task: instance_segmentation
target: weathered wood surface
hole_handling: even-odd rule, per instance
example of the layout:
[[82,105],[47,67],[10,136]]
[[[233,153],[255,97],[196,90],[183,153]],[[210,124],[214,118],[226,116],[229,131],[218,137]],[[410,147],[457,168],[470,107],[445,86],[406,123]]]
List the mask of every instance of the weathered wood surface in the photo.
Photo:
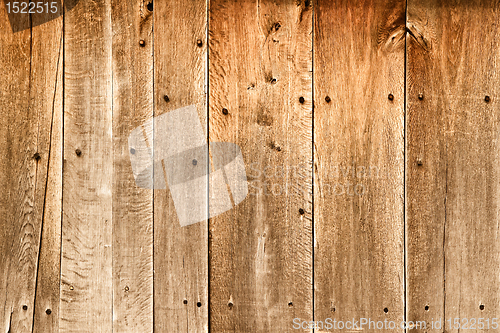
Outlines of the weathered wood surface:
[[113,222],[113,177],[112,70],[112,45],[111,0],[104,0],[95,2],[80,1],[74,9],[64,14],[64,141],[62,247],[61,264],[61,279],[60,330],[64,332],[112,332],[113,280],[112,270],[113,240],[112,234]]
[[151,190],[142,188],[136,185],[132,172],[128,139],[131,131],[153,117],[153,8],[149,0],[113,0],[111,6],[113,37],[112,51],[113,63],[113,180],[113,313],[113,332],[120,333],[153,332],[153,194]]
[[210,323],[212,332],[293,332],[293,318],[312,320],[312,82],[312,5],[310,1],[245,1],[237,2],[216,0],[210,2],[209,39],[209,98],[210,142],[223,141],[236,143],[240,146],[247,169],[249,188],[248,197],[232,210],[210,219]]
[[[498,21],[499,1],[419,1],[409,0],[408,8],[407,98],[408,102],[407,127],[407,280],[408,288],[407,307],[409,320],[451,319],[452,325],[455,318],[490,318],[498,317],[500,312],[499,241],[498,236],[500,186],[499,149],[500,118],[499,114],[500,46]],[[450,328],[446,321],[446,331],[460,331]]]
[[315,205],[314,210],[315,232],[314,256],[315,320],[335,319],[370,318],[375,321],[387,319],[400,323],[404,318],[404,220],[403,216],[404,182],[404,66],[405,40],[405,1],[390,0],[352,2],[318,0],[315,9],[314,64],[315,108],[314,117]]
[[[59,296],[60,210],[61,145],[62,95],[61,85],[62,71],[62,18],[43,25],[13,33],[7,17],[6,8],[1,5],[0,10],[0,62],[2,66],[2,79],[0,83],[0,112],[2,119],[0,154],[2,158],[0,164],[0,216],[0,303],[1,309],[0,332],[53,332],[57,330]],[[44,18],[39,15],[33,15],[30,22],[29,15],[22,15],[17,23],[30,27]],[[46,309],[51,309],[55,316],[45,314]]]
[[[181,227],[178,214],[182,208],[175,206],[169,189],[154,189],[154,327],[156,332],[208,332],[208,233],[207,220],[189,226]],[[207,69],[206,44],[207,5],[205,1],[199,0],[180,1],[155,1],[154,16],[154,88],[155,117],[185,106],[195,105],[201,122],[206,127],[207,112],[205,78]],[[160,154],[171,147],[162,146],[162,138],[165,134],[165,127],[154,128],[154,154]],[[159,177],[164,176],[163,170],[155,170],[155,184]]]

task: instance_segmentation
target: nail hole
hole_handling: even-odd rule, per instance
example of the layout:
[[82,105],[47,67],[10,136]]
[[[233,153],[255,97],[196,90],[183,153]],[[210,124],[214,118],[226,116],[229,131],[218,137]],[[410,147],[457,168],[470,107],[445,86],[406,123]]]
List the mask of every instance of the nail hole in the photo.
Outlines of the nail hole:
[[149,2],[147,5],[147,9],[150,11],[153,11],[153,2]]
[[388,308],[384,308],[383,312],[384,311],[386,313],[388,313],[389,309],[388,311]]
[[135,149],[133,148],[131,148],[130,151],[131,154],[135,154]]
[[143,47],[146,45],[145,41],[144,40],[140,40],[139,43],[140,46]]
[[485,96],[485,102],[488,102],[486,103],[490,102],[490,97],[489,96]]
[[164,95],[164,98],[165,102],[169,102],[170,100],[168,96],[169,95]]
[[279,28],[281,27],[281,24],[279,23],[275,23],[274,27],[276,31],[280,29]]
[[288,305],[289,307],[293,307],[293,303],[291,302],[289,302]]
[[75,150],[75,152],[77,156],[81,156],[82,152],[79,148]]
[[202,305],[202,303],[201,302],[197,302],[197,307],[201,307]]
[[336,310],[336,308],[334,307],[330,309],[332,310],[330,311],[335,312]]
[[195,167],[197,165],[197,161],[198,160],[194,159],[193,158],[192,163]]
[[183,301],[183,304],[187,304],[188,302],[185,298]]
[[484,310],[484,306],[482,303],[479,307],[480,310]]
[[393,94],[389,94],[388,97],[389,100],[392,101],[394,100],[394,98]]
[[231,302],[230,303],[229,301],[228,306],[230,309],[233,307],[233,303]]
[[203,41],[201,39],[197,39],[197,46],[199,47],[203,46]]
[[276,84],[277,80],[276,78],[272,78],[270,82],[272,83],[270,84]]
[[46,309],[46,314],[49,315],[52,313],[51,309]]
[[427,304],[425,307],[425,311],[428,311],[429,310],[429,306]]
[[331,98],[328,96],[326,96],[325,99],[326,102],[329,103],[331,102]]
[[299,101],[302,105],[305,101],[304,97],[300,97],[299,100]]
[[282,150],[280,146],[277,146],[276,149],[278,152]]
[[299,211],[300,214],[303,215],[305,214],[305,212],[303,208],[300,208]]
[[224,115],[228,115],[228,113],[229,113],[227,108],[223,108],[222,111],[222,112]]
[[38,152],[34,154],[33,157],[34,159],[38,161],[39,159],[40,161],[41,157],[39,153]]
[[27,305],[23,305],[23,307],[22,307],[24,311],[28,310],[28,306]]

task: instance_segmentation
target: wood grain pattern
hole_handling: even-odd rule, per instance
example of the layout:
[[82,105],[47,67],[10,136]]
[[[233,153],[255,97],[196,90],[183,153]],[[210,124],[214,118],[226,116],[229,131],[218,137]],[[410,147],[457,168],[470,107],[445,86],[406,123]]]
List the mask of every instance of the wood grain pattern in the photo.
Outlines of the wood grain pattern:
[[61,247],[62,169],[62,162],[63,82],[63,18],[48,20],[53,16],[45,14],[32,15],[33,24],[32,35],[33,40],[31,70],[32,74],[31,85],[31,96],[30,101],[34,110],[37,110],[38,117],[41,125],[38,130],[38,137],[37,150],[40,155],[38,172],[42,172],[41,181],[46,181],[37,185],[38,197],[44,200],[39,202],[42,210],[42,221],[35,301],[35,311],[32,332],[42,333],[59,332],[60,275]]
[[209,97],[210,142],[224,141],[238,144],[241,148],[246,167],[249,189],[248,197],[232,210],[210,219],[210,323],[212,332],[293,332],[293,318],[312,320],[312,101],[312,4],[308,1],[234,1],[212,0],[210,4]]
[[61,282],[60,330],[66,332],[112,332],[113,281],[112,277],[112,203],[113,168],[112,103],[112,45],[111,0],[102,0],[93,2],[81,1],[69,12],[65,13],[64,44],[65,51],[64,94],[64,135],[63,204]]
[[[181,228],[169,189],[154,189],[154,329],[158,332],[208,332],[208,247],[207,220]],[[184,1],[177,0],[155,2],[154,17],[154,87],[155,117],[185,106],[196,105],[200,121],[206,125],[207,108],[206,103],[205,74],[207,70],[206,55],[206,38],[207,7],[205,0],[194,0]],[[154,137],[163,136],[166,128],[155,128]],[[154,154],[166,148],[154,143]]]
[[[407,92],[408,104],[407,129],[407,194],[408,320],[448,319],[461,318],[497,318],[500,311],[499,243],[498,236],[500,187],[499,150],[500,117],[498,113],[500,89],[498,85],[500,50],[498,19],[500,5],[499,1],[408,1],[408,37]],[[460,331],[444,322],[447,331],[453,332]]]
[[404,182],[404,90],[405,2],[397,0],[351,1],[334,1],[318,0],[315,9],[314,64],[315,110],[314,122],[315,171],[315,242],[314,246],[315,320],[330,318],[345,321],[354,318],[370,318],[375,321],[393,320],[399,324],[404,318],[404,223],[403,216]]
[[[54,319],[41,317],[41,310],[45,316],[45,306],[57,308],[58,301],[59,245],[60,213],[58,202],[61,171],[58,164],[57,142],[53,147],[51,141],[60,135],[61,113],[60,65],[61,37],[61,20],[51,22],[43,27],[31,28],[13,33],[9,24],[5,7],[0,6],[0,62],[2,66],[2,79],[0,83],[0,112],[2,119],[0,177],[1,196],[0,245],[0,305],[0,331],[5,332],[31,332],[36,327],[40,333],[54,331]],[[26,16],[18,16],[17,24],[30,27],[37,23]],[[34,20],[41,19],[35,15]]]
[[[113,156],[114,160],[113,181],[113,332],[122,333],[153,332],[153,190],[139,188],[135,182],[131,165],[128,140],[131,131],[153,116],[153,9],[149,0],[113,0],[112,5],[113,49]],[[140,41],[145,41],[142,47]]]

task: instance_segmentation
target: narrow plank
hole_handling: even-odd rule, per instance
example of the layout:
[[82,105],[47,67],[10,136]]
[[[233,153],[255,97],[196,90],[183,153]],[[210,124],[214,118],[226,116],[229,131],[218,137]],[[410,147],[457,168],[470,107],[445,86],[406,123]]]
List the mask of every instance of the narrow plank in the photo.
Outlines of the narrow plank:
[[[210,142],[231,142],[239,145],[245,162],[248,184],[248,197],[235,208],[210,219],[210,323],[212,332],[294,332],[293,319],[312,320],[312,44],[312,5],[310,1],[235,1],[211,0],[210,5],[209,96]],[[210,205],[216,205],[221,198],[211,198]]]
[[[403,135],[404,117],[405,1],[397,0],[336,1],[317,0],[315,10],[314,64],[315,108],[314,130],[315,134],[315,244],[314,248],[315,320],[324,322],[326,318],[345,322],[352,319],[369,318],[374,321],[393,321],[397,326],[404,318],[404,139]],[[402,331],[396,327],[386,326],[385,330]],[[362,329],[373,331],[373,327],[366,325]]]
[[153,332],[153,194],[151,190],[138,187],[135,182],[131,165],[131,156],[128,140],[130,133],[137,127],[153,116],[153,37],[152,33],[153,15],[152,0],[112,0],[113,49],[113,157],[114,161],[113,182],[113,331],[119,333]]
[[42,125],[38,130],[38,151],[40,155],[40,171],[47,175],[41,178],[46,183],[37,185],[38,196],[45,199],[40,202],[42,213],[42,221],[41,240],[37,275],[35,312],[33,327],[33,332],[48,333],[59,331],[60,280],[62,200],[62,151],[63,139],[62,134],[63,111],[62,105],[63,99],[63,17],[54,18],[52,14],[32,14],[33,26],[31,96],[30,101],[37,112]]
[[64,90],[64,150],[62,247],[61,280],[60,330],[66,332],[112,332],[112,298],[113,294],[112,277],[112,196],[113,162],[112,111],[112,53],[111,0],[91,2],[80,1],[71,11],[65,13],[64,42],[65,53]]
[[[208,332],[208,247],[207,220],[181,228],[178,214],[188,211],[193,207],[175,208],[171,191],[159,187],[154,191],[154,329],[158,332]],[[207,7],[205,0],[191,0],[185,1],[176,0],[155,2],[154,15],[154,116],[159,117],[177,109],[195,104],[200,121],[205,125],[207,111],[205,86],[206,60],[206,38]],[[163,145],[167,129],[161,125],[154,128],[154,138],[152,144],[155,156],[177,146],[179,152],[183,150],[182,146],[190,136],[189,132],[182,133],[182,139],[167,146]],[[164,176],[162,167],[155,170],[155,182]],[[169,160],[164,160],[162,165],[167,165]],[[194,124],[193,128],[199,128],[200,124]],[[207,191],[201,188],[199,193]]]
[[[500,118],[498,111],[500,100],[500,60],[500,45],[498,19],[500,3],[496,1],[408,1],[408,35],[407,92],[408,99],[407,118],[407,204],[408,320],[430,321],[440,317],[445,330],[453,333],[460,330],[454,326],[454,318],[460,318],[460,329],[471,328],[462,318],[476,318],[475,329],[482,331],[493,331],[492,320],[500,315],[500,268],[499,217],[500,191],[499,144]],[[479,327],[477,318],[484,318],[484,330]],[[489,330],[485,319],[489,320]]]
[[[7,18],[0,21],[0,61],[3,71],[0,87],[0,110],[3,125],[0,131],[0,153],[3,158],[0,164],[1,207],[0,234],[0,303],[2,307],[0,325],[1,332],[31,332],[33,328],[33,318],[38,318],[38,313],[33,312],[42,305],[53,306],[58,304],[58,264],[50,270],[39,269],[39,265],[55,261],[59,254],[57,232],[60,221],[57,200],[58,193],[57,184],[60,171],[57,167],[57,154],[51,151],[62,143],[57,141],[57,128],[61,118],[60,90],[57,86],[61,36],[61,20],[52,22],[47,26],[34,29],[30,28],[40,17],[33,14],[33,21],[26,15],[19,15],[11,23],[29,28],[21,30],[12,29]],[[50,331],[52,319],[37,326],[46,327],[42,332]],[[7,17],[5,6],[0,6],[0,17]],[[40,276],[46,273],[48,278],[42,282]],[[56,131],[52,132],[54,120]],[[44,241],[40,242],[43,232]],[[54,147],[50,146],[54,139]]]

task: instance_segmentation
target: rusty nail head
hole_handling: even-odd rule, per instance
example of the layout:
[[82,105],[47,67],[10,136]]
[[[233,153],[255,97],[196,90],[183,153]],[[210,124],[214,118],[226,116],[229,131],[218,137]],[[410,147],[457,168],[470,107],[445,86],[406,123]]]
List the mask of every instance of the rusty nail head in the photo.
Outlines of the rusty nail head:
[[331,98],[328,96],[326,96],[325,99],[326,102],[329,103],[331,102]]
[[389,94],[388,97],[389,100],[392,101],[394,100],[394,98],[393,94]]
[[52,313],[51,309],[46,309],[46,314],[49,315]]
[[26,310],[24,311],[28,310],[28,306],[27,305],[23,305],[22,309],[23,307],[23,310]]
[[82,152],[78,147],[75,151],[75,152],[77,156],[81,156]]
[[201,39],[197,39],[197,46],[199,47],[203,46],[203,41]]
[[164,100],[167,102],[169,102],[169,98],[168,95],[164,95]]
[[228,115],[228,113],[229,113],[227,108],[223,108],[222,111],[222,112],[224,115]]
[[141,47],[144,47],[145,45],[145,41],[144,40],[140,40],[139,43]]
[[423,166],[423,163],[421,159],[419,157],[417,160],[417,165],[421,166],[422,164]]
[[424,97],[422,93],[421,92],[418,96],[419,101],[420,100],[423,100]]
[[305,101],[304,97],[300,97],[299,100],[299,101],[302,105]]
[[486,103],[490,102],[490,97],[489,96],[485,96],[485,102],[488,102]]

